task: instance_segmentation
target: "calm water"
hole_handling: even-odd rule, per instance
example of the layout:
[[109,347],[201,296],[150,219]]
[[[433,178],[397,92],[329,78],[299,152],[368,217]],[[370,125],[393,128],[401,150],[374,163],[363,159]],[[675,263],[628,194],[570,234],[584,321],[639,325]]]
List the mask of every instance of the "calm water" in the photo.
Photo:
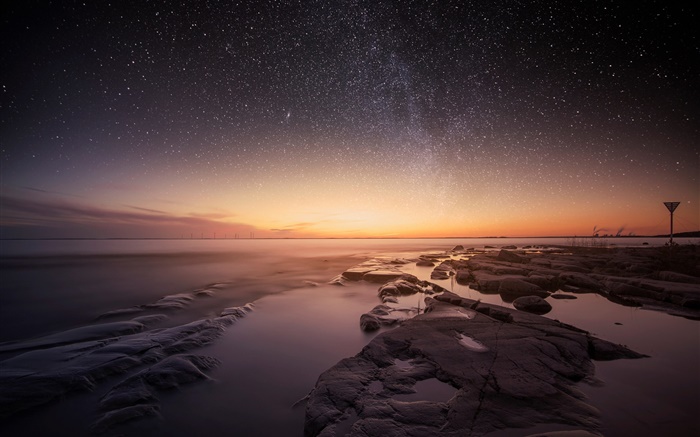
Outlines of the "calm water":
[[[356,354],[373,336],[359,330],[359,316],[377,304],[377,284],[353,283],[344,288],[325,284],[345,269],[377,255],[408,257],[431,251],[443,251],[459,244],[470,247],[514,245],[566,244],[566,239],[467,239],[427,240],[230,240],[0,241],[2,257],[0,264],[0,341],[23,340],[93,323],[100,313],[153,302],[163,296],[191,291],[213,283],[221,284],[219,293],[210,298],[200,300],[184,311],[172,314],[167,323],[174,325],[213,315],[223,308],[255,302],[255,311],[232,326],[215,343],[192,352],[219,358],[223,363],[209,374],[215,381],[192,384],[172,392],[160,393],[162,419],[149,419],[118,429],[129,435],[185,435],[202,434],[302,436],[304,407],[292,407],[311,390],[319,374],[342,358]],[[606,436],[647,435],[697,435],[700,398],[700,331],[697,322],[650,311],[618,306],[596,295],[579,295],[577,300],[551,300],[554,310],[547,315],[652,356],[648,359],[596,363],[597,376],[606,382],[602,387],[581,386],[593,404],[601,410]],[[96,402],[119,378],[103,382],[93,393],[79,394],[0,423],[1,435],[85,435],[96,414]],[[435,282],[461,295],[507,306],[498,295],[485,295],[447,280]],[[608,239],[619,245],[663,244],[665,239]],[[407,265],[405,270],[429,280],[430,269]]]

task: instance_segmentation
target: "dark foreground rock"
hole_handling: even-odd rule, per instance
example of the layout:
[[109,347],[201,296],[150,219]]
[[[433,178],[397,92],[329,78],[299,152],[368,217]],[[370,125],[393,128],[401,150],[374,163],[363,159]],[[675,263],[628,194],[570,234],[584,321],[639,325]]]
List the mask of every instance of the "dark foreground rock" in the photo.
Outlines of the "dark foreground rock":
[[552,310],[552,306],[545,300],[537,296],[523,296],[515,299],[512,304],[515,308],[519,310],[541,315],[548,313]]
[[545,299],[550,292],[563,291],[576,294],[597,293],[618,304],[642,307],[692,319],[700,320],[700,245],[686,246],[612,249],[567,247],[547,252],[512,252],[505,250],[495,253],[476,254],[465,260],[451,260],[452,273],[459,284],[466,285],[485,294],[500,294],[504,302],[510,302],[521,296],[534,295]]
[[[599,425],[597,410],[586,403],[576,384],[582,381],[593,380],[594,366],[591,359],[639,358],[643,356],[622,346],[592,337],[589,333],[544,317],[477,302],[446,292],[433,298],[427,298],[427,312],[405,321],[397,328],[378,335],[356,356],[344,359],[321,375],[307,401],[305,423],[305,437],[334,436],[337,431],[353,436],[479,436],[499,429],[529,427],[539,423],[559,423],[595,431]],[[419,401],[410,402],[396,399],[395,395],[414,392],[416,383],[435,379],[455,387],[455,395],[445,402]],[[488,314],[501,314],[496,319]]]
[[116,375],[128,374],[145,366],[149,367],[116,384],[100,402],[100,416],[91,428],[96,433],[101,433],[125,422],[159,414],[159,404],[155,391],[175,388],[198,380],[209,379],[203,372],[217,365],[218,361],[209,357],[186,353],[212,343],[224,333],[226,329],[252,310],[252,303],[241,307],[226,308],[217,316],[166,328],[150,329],[151,325],[163,319],[162,315],[141,316],[129,321],[89,325],[38,339],[2,345],[6,351],[24,351],[0,363],[0,420],[79,391],[92,391],[98,389],[98,385]]

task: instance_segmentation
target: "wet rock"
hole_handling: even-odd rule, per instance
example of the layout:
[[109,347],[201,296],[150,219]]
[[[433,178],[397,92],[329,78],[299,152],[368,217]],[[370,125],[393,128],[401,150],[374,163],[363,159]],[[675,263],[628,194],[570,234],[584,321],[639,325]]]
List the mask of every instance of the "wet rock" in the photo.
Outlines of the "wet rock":
[[338,286],[345,286],[347,280],[342,274],[335,277],[328,282],[328,284]]
[[359,281],[363,279],[364,275],[375,269],[371,267],[354,267],[349,269],[342,273],[343,277],[351,281]]
[[577,296],[571,294],[561,293],[555,293],[550,295],[551,298],[563,300],[572,300],[577,299]]
[[435,265],[433,261],[426,259],[420,259],[420,260],[416,262],[416,266],[427,267],[431,267]]
[[415,283],[409,281],[404,279],[399,279],[387,283],[379,288],[378,294],[380,298],[386,296],[395,296],[410,295],[422,292],[423,290],[420,286]]
[[404,274],[398,279],[389,282],[380,287],[378,291],[378,297],[383,298],[390,296],[405,296],[420,293],[430,295],[435,293],[439,293],[445,290],[445,289],[435,284],[430,283],[426,281],[421,281],[413,275]]
[[360,320],[360,326],[363,331],[373,331],[378,330],[381,326],[379,319],[373,314],[366,313],[361,315]]
[[582,273],[576,272],[564,272],[559,275],[560,280],[564,281],[565,284],[576,287],[579,289],[590,291],[598,291],[603,288],[602,284],[588,275]]
[[176,388],[195,381],[210,379],[204,372],[218,365],[219,361],[210,357],[194,355],[175,355],[168,358],[114,386],[101,400],[99,406],[102,413],[92,425],[93,432],[102,433],[107,431],[117,425],[127,422],[158,414],[160,408],[155,393],[156,391]]
[[535,284],[528,282],[524,279],[510,278],[505,278],[500,281],[498,289],[498,293],[502,295],[519,296],[528,296],[532,295],[541,297],[545,297],[549,295],[547,291]]
[[582,273],[590,273],[592,269],[576,264],[572,263],[567,261],[567,262],[556,261],[552,261],[550,265],[551,268],[556,270],[569,272]]
[[509,251],[504,249],[503,249],[498,253],[497,259],[503,261],[513,263],[525,263],[529,261],[528,258]]
[[487,271],[494,274],[501,275],[514,275],[525,276],[529,274],[531,270],[526,268],[521,264],[499,261],[492,257],[475,257],[466,262],[466,267],[471,270],[480,270]]
[[362,279],[368,282],[377,283],[385,283],[400,277],[404,275],[404,273],[397,270],[376,270],[365,273],[362,277]]
[[456,272],[455,279],[458,284],[463,285],[468,285],[473,282],[474,282],[475,278],[469,270],[461,270]]
[[179,294],[169,295],[164,297],[160,299],[154,303],[145,305],[145,308],[151,309],[164,310],[178,310],[183,309],[189,305],[193,299],[192,295],[185,293],[177,293]]
[[95,434],[103,434],[116,426],[127,422],[151,416],[160,417],[160,410],[157,405],[149,404],[136,404],[132,405],[126,406],[117,410],[110,411],[100,416],[98,420],[92,424],[91,431]]
[[[11,342],[0,344],[0,352],[7,352],[41,348],[53,347],[68,344],[132,334],[143,331],[147,325],[136,319],[126,321],[89,325],[69,330],[36,339],[16,342]],[[149,318],[144,320],[153,323],[157,319]],[[162,316],[156,316],[158,320],[162,320]]]
[[431,279],[436,280],[442,280],[449,279],[450,275],[449,272],[445,271],[437,270],[433,270],[431,273]]
[[[32,340],[14,343],[15,350],[37,349],[27,351],[0,362],[0,384],[2,391],[0,398],[0,419],[25,410],[36,407],[74,391],[92,390],[98,382],[110,376],[124,373],[143,365],[153,365],[173,355],[189,351],[211,343],[248,310],[248,305],[242,310],[228,309],[228,315],[207,319],[203,319],[182,325],[161,329],[144,330],[150,324],[163,319],[162,315],[143,316],[132,321],[88,326],[50,336],[51,341],[38,343]],[[114,326],[133,326],[138,326],[138,332],[129,335],[115,334]],[[56,346],[55,339],[69,343]],[[100,339],[85,340],[96,337]]]
[[665,281],[683,283],[696,284],[700,284],[700,278],[680,273],[669,271],[661,271],[658,275],[658,279]]
[[551,311],[552,307],[549,303],[540,297],[536,296],[521,296],[514,300],[512,303],[515,308],[519,310],[524,311],[535,314],[543,315]]
[[360,326],[363,331],[373,331],[378,329],[382,326],[390,326],[411,318],[418,314],[419,310],[415,308],[395,308],[382,304],[374,307],[370,312],[362,314],[360,318]]
[[254,307],[253,303],[249,303],[244,306],[238,307],[233,307],[227,308],[221,311],[220,316],[233,316],[239,318],[245,317],[246,314],[252,312]]
[[553,275],[547,275],[539,274],[534,272],[530,272],[527,277],[522,280],[536,285],[545,290],[549,290],[554,291],[559,287],[561,281],[557,277]]
[[502,246],[502,249],[512,250],[516,250],[517,248],[517,246],[513,245],[509,245],[505,246]]
[[457,245],[452,248],[452,251],[463,251],[465,250],[463,245]]
[[[540,316],[481,303],[446,292],[430,300],[426,313],[406,321],[400,326],[377,336],[356,356],[344,359],[321,375],[308,398],[305,415],[305,437],[333,436],[341,422],[351,417],[355,420],[348,436],[479,436],[504,428],[526,428],[541,423],[560,423],[595,432],[599,424],[597,410],[584,401],[584,396],[575,388],[578,382],[593,376],[592,358],[638,358],[643,356],[622,346],[597,339],[584,331]],[[456,388],[456,394],[447,402],[402,402],[392,399],[392,394],[405,393],[414,383],[435,378]],[[478,311],[479,307],[509,314],[511,318],[507,324]],[[399,363],[421,363],[416,372],[407,371],[406,366]],[[454,305],[441,300],[460,302]]]

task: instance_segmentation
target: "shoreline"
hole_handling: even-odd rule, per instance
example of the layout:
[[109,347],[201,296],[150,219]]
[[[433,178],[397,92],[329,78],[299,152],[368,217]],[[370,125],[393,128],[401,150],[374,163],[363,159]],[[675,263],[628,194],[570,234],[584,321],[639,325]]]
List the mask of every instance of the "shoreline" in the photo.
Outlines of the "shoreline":
[[[258,252],[257,257],[244,256],[232,258],[218,255],[199,259],[203,268],[197,277],[216,281],[193,287],[185,286],[181,279],[170,283],[176,288],[156,288],[151,295],[134,294],[135,306],[108,306],[106,315],[85,325],[86,332],[93,332],[96,324],[113,323],[115,329],[133,329],[134,321],[144,325],[145,332],[130,335],[147,335],[153,329],[181,329],[192,324],[221,333],[211,337],[201,337],[205,342],[188,340],[194,349],[181,350],[177,346],[167,355],[175,357],[184,354],[210,357],[216,361],[186,358],[191,365],[201,365],[199,376],[179,394],[168,392],[166,404],[148,404],[161,411],[168,422],[160,425],[148,419],[148,414],[137,420],[114,425],[140,435],[146,427],[161,427],[177,436],[180,429],[192,429],[202,426],[213,432],[217,430],[215,423],[205,425],[201,421],[210,413],[188,410],[185,405],[201,404],[220,412],[223,418],[236,413],[226,409],[242,384],[248,384],[249,396],[257,396],[271,377],[278,382],[259,400],[260,404],[236,404],[242,411],[252,407],[287,417],[280,427],[303,426],[304,408],[289,408],[313,386],[314,381],[341,362],[366,347],[377,338],[400,336],[404,325],[412,329],[411,341],[420,341],[425,354],[433,354],[430,336],[422,334],[434,323],[441,324],[448,356],[451,346],[462,352],[484,354],[484,349],[508,351],[488,340],[488,332],[498,331],[499,317],[529,320],[532,316],[514,309],[510,294],[515,288],[530,294],[535,288],[523,285],[524,279],[529,278],[548,294],[543,298],[553,305],[552,312],[544,316],[548,320],[557,319],[577,327],[599,338],[622,344],[630,344],[632,349],[651,358],[642,358],[634,367],[644,374],[657,368],[655,363],[664,361],[670,352],[658,353],[657,347],[671,347],[673,342],[645,340],[641,329],[651,329],[666,333],[666,337],[680,337],[682,332],[669,330],[674,326],[696,326],[697,320],[668,316],[668,308],[653,308],[648,300],[640,306],[622,306],[600,293],[581,287],[582,276],[613,274],[613,270],[584,273],[571,270],[611,268],[628,273],[626,281],[612,281],[612,285],[623,284],[621,296],[630,291],[628,280],[636,280],[643,272],[627,270],[638,261],[627,256],[663,251],[664,247],[553,249],[547,252],[535,247],[528,249],[425,248],[418,250],[411,244],[399,250],[394,247],[357,251],[355,246],[313,257],[303,251],[289,252]],[[401,402],[449,413],[451,398],[432,401],[429,395],[434,385],[439,390],[465,390],[470,386],[462,379],[446,383],[431,376],[444,374],[444,362],[439,361],[442,371],[430,370],[401,348],[379,361],[400,367],[384,375],[381,384],[367,380],[367,394],[380,410],[385,404],[405,408]],[[23,341],[30,354],[53,349],[53,345],[69,341],[62,348],[84,344],[77,333],[63,330],[48,338]],[[162,276],[174,269],[180,270],[198,258],[183,257],[183,263],[165,263],[169,270],[152,270],[152,266],[143,263],[144,257],[137,257],[133,260],[150,275]],[[661,291],[661,297],[674,295],[658,289],[658,282],[634,284],[636,294]],[[366,313],[376,318],[379,324],[377,331],[362,331],[360,322]],[[297,382],[286,381],[285,373],[273,366],[291,366],[285,372],[305,372],[305,377]],[[357,419],[343,419],[343,426],[350,432],[357,420],[366,420],[358,403]],[[689,373],[665,377],[665,390],[677,390],[676,379]],[[115,387],[101,379],[96,381],[99,393],[105,394]],[[410,367],[412,379],[397,385],[385,384],[387,380],[408,375]],[[616,407],[607,405],[603,415],[603,427],[618,420],[606,412]],[[277,412],[269,403],[280,395],[286,406]],[[673,355],[673,362],[691,366],[696,359],[691,350],[691,359],[681,359]],[[492,326],[480,331],[473,331],[467,320],[478,320],[481,326]],[[185,361],[157,359],[169,366],[188,366]],[[417,279],[409,285],[396,284],[396,280],[406,280],[411,274]],[[605,370],[614,382],[627,376]],[[65,405],[70,405],[70,399],[85,399],[71,390]],[[210,271],[209,264],[223,260],[220,270]],[[134,376],[130,370],[117,370],[116,375]],[[587,364],[574,374],[589,375]],[[228,282],[218,280],[224,271],[231,276]],[[595,319],[606,314],[606,325],[601,325]],[[575,299],[560,300],[553,296],[572,295]],[[229,325],[224,320],[231,315],[239,318]],[[584,417],[580,423],[591,425],[587,429],[598,429]],[[561,277],[562,283],[550,277],[556,270]],[[675,253],[680,257],[688,249],[681,246]],[[252,311],[239,308],[250,300]],[[23,427],[21,417],[14,422],[20,431]],[[62,266],[53,266],[58,274],[65,274]],[[211,399],[218,399],[221,407],[210,405]],[[44,414],[51,415],[54,407],[49,404]],[[254,429],[257,424],[245,422],[246,429]],[[79,424],[94,419],[91,412]],[[416,293],[405,293],[414,286],[420,287]],[[607,258],[613,254],[626,255],[619,259]],[[217,379],[216,386],[206,383],[213,377]],[[171,290],[165,296],[157,290]],[[289,363],[277,363],[283,356]],[[320,343],[330,350],[321,352]],[[79,271],[85,267],[78,263],[75,268]],[[383,305],[382,312],[371,309]],[[547,285],[559,288],[550,292]],[[633,296],[648,299],[653,295]],[[639,314],[638,309],[653,309]],[[105,339],[114,340],[107,331]],[[594,277],[601,285],[608,283]],[[648,326],[649,321],[662,324]],[[465,397],[458,394],[454,402]],[[603,402],[595,391],[597,402]],[[428,288],[438,293],[427,294]],[[457,325],[449,320],[457,317]],[[673,354],[682,353],[670,348]],[[683,267],[679,262],[672,267]],[[605,369],[616,369],[615,364]],[[91,411],[95,406],[85,405]],[[700,385],[691,378],[690,383]]]

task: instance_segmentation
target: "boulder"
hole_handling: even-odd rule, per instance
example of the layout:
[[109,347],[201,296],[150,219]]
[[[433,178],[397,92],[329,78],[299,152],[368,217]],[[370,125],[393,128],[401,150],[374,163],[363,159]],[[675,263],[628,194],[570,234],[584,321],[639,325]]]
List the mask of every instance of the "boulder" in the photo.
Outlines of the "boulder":
[[420,260],[416,262],[417,267],[418,266],[425,267],[430,267],[434,266],[434,262],[430,260],[424,259],[420,259]]
[[684,283],[695,284],[700,284],[700,278],[696,277],[671,271],[661,271],[658,275],[659,279],[664,281]]
[[377,283],[385,283],[397,278],[401,277],[404,273],[400,271],[396,270],[374,270],[363,274],[362,279],[368,282]]
[[442,280],[449,279],[450,275],[450,273],[446,271],[442,270],[433,270],[431,273],[431,279],[438,280]]
[[545,297],[550,294],[544,290],[540,286],[526,281],[525,278],[521,279],[513,278],[505,278],[500,283],[498,290],[499,294],[503,294],[523,296],[535,295],[538,296]]
[[550,295],[551,298],[563,300],[573,300],[578,298],[575,295],[562,293],[555,293]]
[[461,285],[467,285],[473,282],[474,282],[474,278],[470,271],[468,270],[459,270],[461,271],[457,271],[455,278],[456,282]]
[[562,280],[566,285],[570,285],[575,287],[579,289],[590,291],[597,291],[602,290],[603,286],[600,282],[586,274],[578,272],[564,272],[559,275],[560,280]]
[[550,304],[546,301],[540,297],[536,296],[521,296],[514,300],[512,304],[518,310],[541,315],[550,312],[552,308]]
[[513,263],[524,263],[528,262],[528,258],[521,256],[517,254],[504,249],[502,249],[499,253],[497,257],[498,260]]
[[342,276],[347,279],[353,281],[358,281],[362,280],[364,275],[374,270],[374,268],[368,267],[354,267],[349,269],[342,273]]
[[378,330],[381,326],[379,319],[375,316],[369,313],[361,314],[360,321],[360,326],[363,331],[373,331]]

